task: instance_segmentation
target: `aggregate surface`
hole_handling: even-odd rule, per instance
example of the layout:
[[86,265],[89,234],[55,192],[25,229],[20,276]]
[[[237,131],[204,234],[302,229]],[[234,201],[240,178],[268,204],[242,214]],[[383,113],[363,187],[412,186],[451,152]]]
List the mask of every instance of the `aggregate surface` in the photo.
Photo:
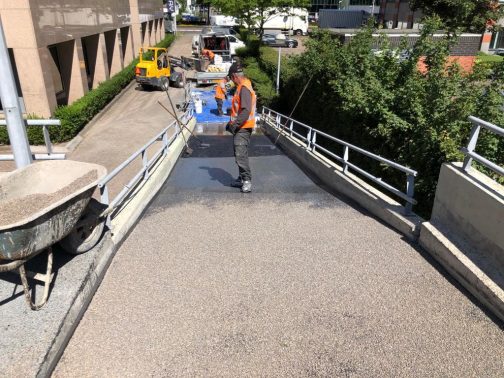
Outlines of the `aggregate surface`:
[[326,192],[312,181],[263,135],[253,135],[251,158],[254,188],[252,194],[243,194],[229,186],[237,171],[232,155],[231,138],[221,135],[201,136],[209,148],[197,148],[193,139],[194,155],[180,160],[162,190],[119,251],[54,373],[55,377],[84,376],[297,376],[354,377],[389,376],[502,377],[504,373],[504,335],[502,325],[490,316],[425,253],[361,209]]

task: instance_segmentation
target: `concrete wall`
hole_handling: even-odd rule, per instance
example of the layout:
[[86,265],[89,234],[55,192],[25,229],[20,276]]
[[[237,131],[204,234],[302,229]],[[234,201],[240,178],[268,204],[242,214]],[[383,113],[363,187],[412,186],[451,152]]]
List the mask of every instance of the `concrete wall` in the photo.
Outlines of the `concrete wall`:
[[431,220],[422,224],[419,241],[421,246],[437,259],[454,277],[497,316],[504,321],[504,186],[498,184],[483,174],[473,169],[468,174],[463,171],[461,163],[443,164],[440,173]]
[[480,250],[500,264],[504,273],[504,187],[498,184],[483,174],[472,168],[470,176],[462,170],[461,163],[443,164],[440,173],[433,210],[430,222],[437,227],[454,233],[457,237],[465,239],[472,246]]

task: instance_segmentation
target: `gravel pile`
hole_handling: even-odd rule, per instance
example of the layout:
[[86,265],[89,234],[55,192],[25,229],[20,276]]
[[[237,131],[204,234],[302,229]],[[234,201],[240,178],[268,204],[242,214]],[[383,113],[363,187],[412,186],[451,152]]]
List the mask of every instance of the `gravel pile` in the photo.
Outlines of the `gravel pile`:
[[[47,194],[33,194],[22,197],[14,198],[8,201],[0,202],[0,226],[4,226],[10,224],[15,223],[33,214],[38,212],[54,203],[59,201],[63,198],[75,192],[98,179],[98,174],[96,170],[93,170],[82,176],[63,188],[53,193]],[[1,201],[3,191],[0,186],[0,199]]]

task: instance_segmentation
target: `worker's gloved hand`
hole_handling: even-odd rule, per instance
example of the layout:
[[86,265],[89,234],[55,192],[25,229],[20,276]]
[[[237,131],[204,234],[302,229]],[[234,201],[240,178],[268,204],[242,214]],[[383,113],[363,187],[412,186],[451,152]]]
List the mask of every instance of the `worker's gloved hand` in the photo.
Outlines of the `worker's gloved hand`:
[[226,131],[230,132],[232,135],[236,134],[237,130],[237,126],[235,125],[233,121],[229,121],[226,125]]

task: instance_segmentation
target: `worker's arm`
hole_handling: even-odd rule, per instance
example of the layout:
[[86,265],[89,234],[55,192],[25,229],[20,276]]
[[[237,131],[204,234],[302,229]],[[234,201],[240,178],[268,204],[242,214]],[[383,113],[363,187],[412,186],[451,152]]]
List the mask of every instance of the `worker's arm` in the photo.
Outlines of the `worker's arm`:
[[241,99],[241,109],[239,109],[238,114],[234,123],[238,129],[248,120],[251,111],[252,105],[252,97],[251,93],[247,87],[243,86],[240,93]]

